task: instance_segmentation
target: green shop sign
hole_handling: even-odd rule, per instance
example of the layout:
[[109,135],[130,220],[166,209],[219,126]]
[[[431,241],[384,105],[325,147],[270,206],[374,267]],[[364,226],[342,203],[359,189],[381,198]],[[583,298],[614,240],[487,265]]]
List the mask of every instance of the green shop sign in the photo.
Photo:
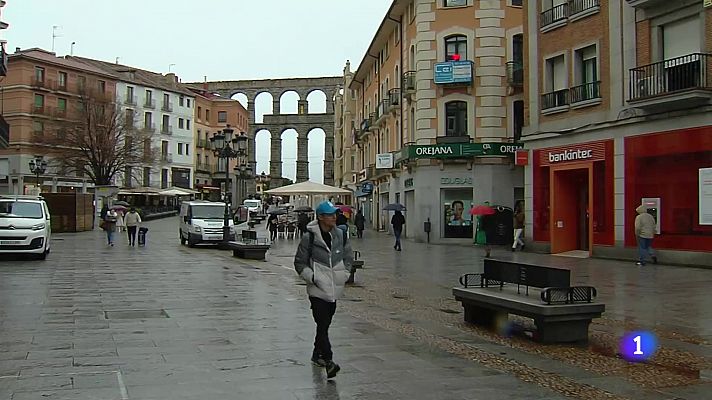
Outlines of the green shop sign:
[[503,143],[461,143],[430,145],[411,145],[403,148],[397,158],[397,162],[407,159],[432,158],[469,158],[477,156],[514,156],[516,151],[523,148],[522,143]]

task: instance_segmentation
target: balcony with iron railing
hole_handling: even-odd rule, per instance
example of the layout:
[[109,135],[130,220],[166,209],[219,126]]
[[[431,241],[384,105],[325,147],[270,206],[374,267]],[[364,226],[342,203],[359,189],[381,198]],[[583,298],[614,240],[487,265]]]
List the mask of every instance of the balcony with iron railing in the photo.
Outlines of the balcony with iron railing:
[[601,82],[599,81],[585,83],[571,88],[570,89],[570,100],[572,107],[578,104],[599,100],[600,101],[601,97],[600,90]]
[[146,98],[144,103],[144,107],[147,108],[151,109],[155,109],[156,106],[155,99],[150,98]]
[[162,153],[160,157],[160,161],[164,163],[172,163],[172,153]]
[[152,133],[156,131],[156,127],[155,123],[150,122],[146,122],[145,121],[143,130],[146,132]]
[[630,69],[629,73],[630,83],[630,96],[628,101],[643,109],[658,110],[668,109],[672,107],[683,108],[708,103],[712,100],[712,54],[702,53],[693,53],[660,61]]
[[671,0],[626,0],[627,2],[631,7],[644,9],[654,7],[664,3],[667,3]]
[[566,89],[562,89],[543,94],[542,97],[542,106],[541,108],[543,112],[553,112],[568,109],[569,103],[569,90],[567,87]]
[[369,116],[370,121],[371,119],[371,125],[370,123],[369,129],[370,131],[374,131],[378,129],[377,121],[379,116],[378,112],[376,111],[374,112],[372,112]]
[[568,16],[569,3],[563,3],[541,12],[540,17],[540,25],[541,29],[549,28],[553,29],[554,27],[566,24]]
[[46,78],[38,79],[37,77],[33,77],[32,82],[32,86],[39,89],[54,90],[56,89],[56,85],[55,81]]
[[401,89],[399,88],[393,88],[388,91],[388,111],[396,111],[400,110],[401,93]]
[[516,88],[520,88],[523,86],[524,74],[523,64],[519,61],[510,61],[506,63],[506,68],[507,80],[508,86]]
[[137,98],[135,95],[131,96],[132,95],[127,95],[124,101],[124,104],[129,105],[133,105],[134,107],[137,103]]
[[173,103],[164,101],[162,104],[161,110],[167,112],[172,112],[173,110]]
[[200,138],[196,140],[196,147],[199,148],[209,148],[209,145],[206,139],[200,139]]
[[570,22],[578,20],[597,13],[600,11],[600,0],[569,0],[567,2],[554,6],[541,12],[540,17],[540,31],[546,32],[565,25]]
[[386,99],[383,99],[378,103],[377,114],[376,124],[380,124],[384,123],[389,115],[388,111],[389,107],[389,99],[385,98]]
[[202,162],[196,164],[196,172],[211,173],[216,169],[214,168],[216,168],[214,164],[211,164]]
[[172,125],[164,124],[163,124],[161,128],[161,133],[164,134],[168,135],[172,135],[173,131],[173,129]]
[[408,95],[412,94],[416,92],[416,71],[408,71],[403,73],[403,79],[402,86],[404,94]]
[[376,172],[375,163],[371,163],[368,167],[365,168],[365,176],[366,180],[368,180],[372,179],[376,176]]
[[363,119],[360,125],[359,134],[359,138],[364,135],[368,133],[370,131],[370,127],[372,123],[371,119],[370,118],[367,118]]

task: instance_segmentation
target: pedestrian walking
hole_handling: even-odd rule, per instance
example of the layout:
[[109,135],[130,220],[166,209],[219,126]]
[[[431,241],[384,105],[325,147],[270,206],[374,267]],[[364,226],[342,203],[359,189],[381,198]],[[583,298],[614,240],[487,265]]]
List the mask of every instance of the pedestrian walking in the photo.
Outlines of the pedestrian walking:
[[404,217],[400,210],[396,210],[393,217],[391,219],[391,225],[392,225],[395,237],[395,242],[394,247],[397,251],[401,251],[401,236],[403,227],[406,222]]
[[266,226],[270,233],[270,240],[274,242],[277,238],[277,234],[278,216],[275,214],[270,214],[267,221],[267,225]]
[[648,210],[645,205],[641,205],[635,209],[638,214],[635,219],[634,227],[638,245],[639,259],[636,265],[645,266],[649,256],[652,259],[653,263],[657,264],[657,259],[652,250],[652,244],[656,230],[656,222],[653,216],[647,212]]
[[305,212],[300,212],[298,215],[297,222],[298,230],[299,228],[300,237],[307,233],[307,226],[310,221],[310,219],[309,215]]
[[139,213],[135,209],[134,207],[131,207],[125,217],[125,221],[129,242],[129,246],[135,246],[136,242],[136,235],[138,227],[142,221]]
[[124,220],[124,215],[123,211],[120,209],[116,211],[117,213],[117,221],[116,225],[117,229],[118,232],[122,232],[126,227]]
[[523,250],[525,246],[525,242],[521,238],[524,230],[525,216],[522,203],[520,200],[515,207],[514,218],[514,235],[512,249],[513,252],[516,251],[518,246],[521,245],[521,249]]
[[336,220],[336,226],[344,231],[344,232],[348,232],[348,220],[345,215],[342,209],[337,209]]
[[357,235],[358,239],[363,237],[363,233],[365,226],[365,217],[361,209],[359,209],[355,217],[355,224],[357,231]]
[[308,233],[301,238],[294,260],[295,269],[299,275],[307,284],[307,291],[314,320],[316,324],[316,333],[311,361],[316,365],[325,368],[329,379],[334,378],[341,367],[333,361],[333,354],[328,334],[329,327],[336,309],[336,301],[343,293],[345,282],[348,280],[353,262],[353,252],[344,232],[336,226],[336,213],[337,209],[331,202],[322,202],[316,208],[317,220],[310,222],[307,226]]
[[117,215],[116,211],[107,209],[102,220],[101,228],[106,232],[107,238],[107,244],[110,246],[114,246],[114,233],[116,229]]

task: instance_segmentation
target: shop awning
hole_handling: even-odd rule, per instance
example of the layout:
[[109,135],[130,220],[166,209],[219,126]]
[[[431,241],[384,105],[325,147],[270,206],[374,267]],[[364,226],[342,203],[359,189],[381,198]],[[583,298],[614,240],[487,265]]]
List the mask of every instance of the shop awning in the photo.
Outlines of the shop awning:
[[282,195],[286,196],[303,195],[330,195],[351,194],[352,191],[336,187],[308,181],[290,185],[269,190],[264,193],[272,195]]

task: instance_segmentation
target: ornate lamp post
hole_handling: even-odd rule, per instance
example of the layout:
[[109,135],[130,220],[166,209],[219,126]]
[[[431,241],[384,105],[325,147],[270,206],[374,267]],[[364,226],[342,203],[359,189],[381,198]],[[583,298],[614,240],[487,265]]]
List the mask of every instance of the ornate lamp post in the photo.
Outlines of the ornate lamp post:
[[247,144],[248,138],[243,131],[240,135],[234,136],[234,130],[228,125],[220,132],[214,133],[212,138],[210,138],[211,148],[217,158],[225,160],[225,189],[224,196],[225,208],[223,226],[223,246],[229,242],[230,232],[230,228],[229,224],[230,218],[230,189],[229,160],[247,156]]
[[45,174],[47,167],[47,163],[43,156],[35,156],[35,158],[29,161],[29,166],[32,173],[35,174],[38,191],[41,193],[40,175]]
[[268,175],[263,171],[262,173],[255,178],[260,185],[261,189],[261,193],[264,197],[264,192],[269,189],[269,182],[271,181],[271,177]]

